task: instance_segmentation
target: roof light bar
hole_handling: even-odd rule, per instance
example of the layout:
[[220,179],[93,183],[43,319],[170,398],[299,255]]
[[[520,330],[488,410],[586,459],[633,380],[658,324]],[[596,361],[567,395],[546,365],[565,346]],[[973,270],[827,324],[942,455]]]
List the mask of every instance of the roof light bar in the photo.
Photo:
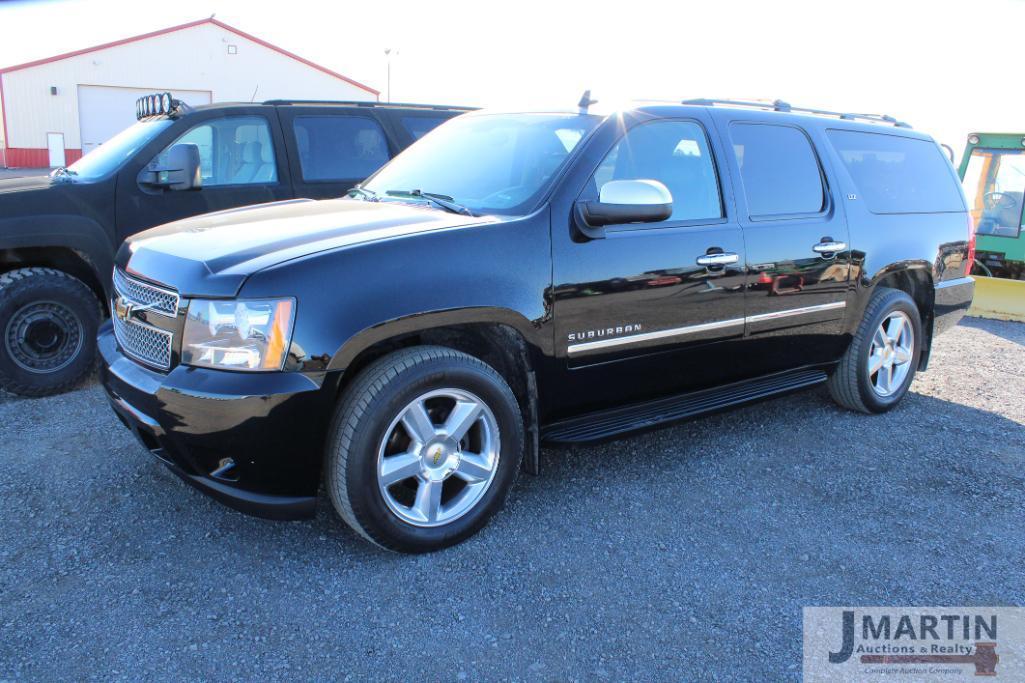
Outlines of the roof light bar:
[[170,92],[150,94],[140,98],[136,102],[136,117],[140,120],[153,116],[168,116],[173,118],[180,114],[187,106],[185,103],[173,98]]

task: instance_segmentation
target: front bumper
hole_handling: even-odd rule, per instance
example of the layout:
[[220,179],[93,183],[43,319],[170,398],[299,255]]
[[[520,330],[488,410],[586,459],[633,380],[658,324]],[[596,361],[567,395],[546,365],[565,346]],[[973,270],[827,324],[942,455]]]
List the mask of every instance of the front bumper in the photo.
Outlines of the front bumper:
[[267,373],[244,373],[178,366],[165,375],[145,368],[119,352],[109,320],[100,329],[97,342],[101,358],[100,377],[115,413],[144,446],[184,480],[227,505],[247,513],[274,519],[297,519],[313,516],[319,483],[323,444],[333,402],[332,382],[327,374],[312,375],[295,372]]
[[938,283],[935,288],[934,313],[934,336],[939,334],[955,326],[969,309],[974,296],[975,282],[970,276]]

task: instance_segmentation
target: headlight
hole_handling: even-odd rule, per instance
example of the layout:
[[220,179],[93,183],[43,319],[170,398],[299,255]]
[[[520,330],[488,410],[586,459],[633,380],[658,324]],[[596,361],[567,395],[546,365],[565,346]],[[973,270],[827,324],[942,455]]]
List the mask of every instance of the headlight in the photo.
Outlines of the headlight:
[[294,298],[282,299],[240,300],[210,300],[196,299],[190,302],[183,335],[182,362],[189,365],[231,370],[254,371],[280,371],[283,367],[291,340],[295,305]]

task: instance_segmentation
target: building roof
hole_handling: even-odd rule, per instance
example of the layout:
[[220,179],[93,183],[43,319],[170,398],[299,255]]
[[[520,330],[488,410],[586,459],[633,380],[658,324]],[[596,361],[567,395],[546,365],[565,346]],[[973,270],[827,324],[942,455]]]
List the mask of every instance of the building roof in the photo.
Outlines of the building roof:
[[126,44],[139,41],[174,32],[188,29],[206,24],[210,24],[226,30],[322,72],[360,88],[376,96],[380,95],[379,91],[373,88],[304,58],[252,35],[244,32],[212,17],[199,20],[103,44],[8,67],[0,68],[0,74],[16,71]]

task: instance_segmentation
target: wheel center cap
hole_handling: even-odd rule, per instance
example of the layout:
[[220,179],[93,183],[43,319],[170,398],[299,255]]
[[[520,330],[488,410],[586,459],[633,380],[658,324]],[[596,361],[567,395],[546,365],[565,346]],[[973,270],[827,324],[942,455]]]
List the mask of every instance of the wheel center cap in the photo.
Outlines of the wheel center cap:
[[436,481],[444,480],[457,468],[459,460],[459,454],[455,444],[442,440],[428,443],[422,450],[420,455],[421,461],[420,465],[422,474],[425,478]]

